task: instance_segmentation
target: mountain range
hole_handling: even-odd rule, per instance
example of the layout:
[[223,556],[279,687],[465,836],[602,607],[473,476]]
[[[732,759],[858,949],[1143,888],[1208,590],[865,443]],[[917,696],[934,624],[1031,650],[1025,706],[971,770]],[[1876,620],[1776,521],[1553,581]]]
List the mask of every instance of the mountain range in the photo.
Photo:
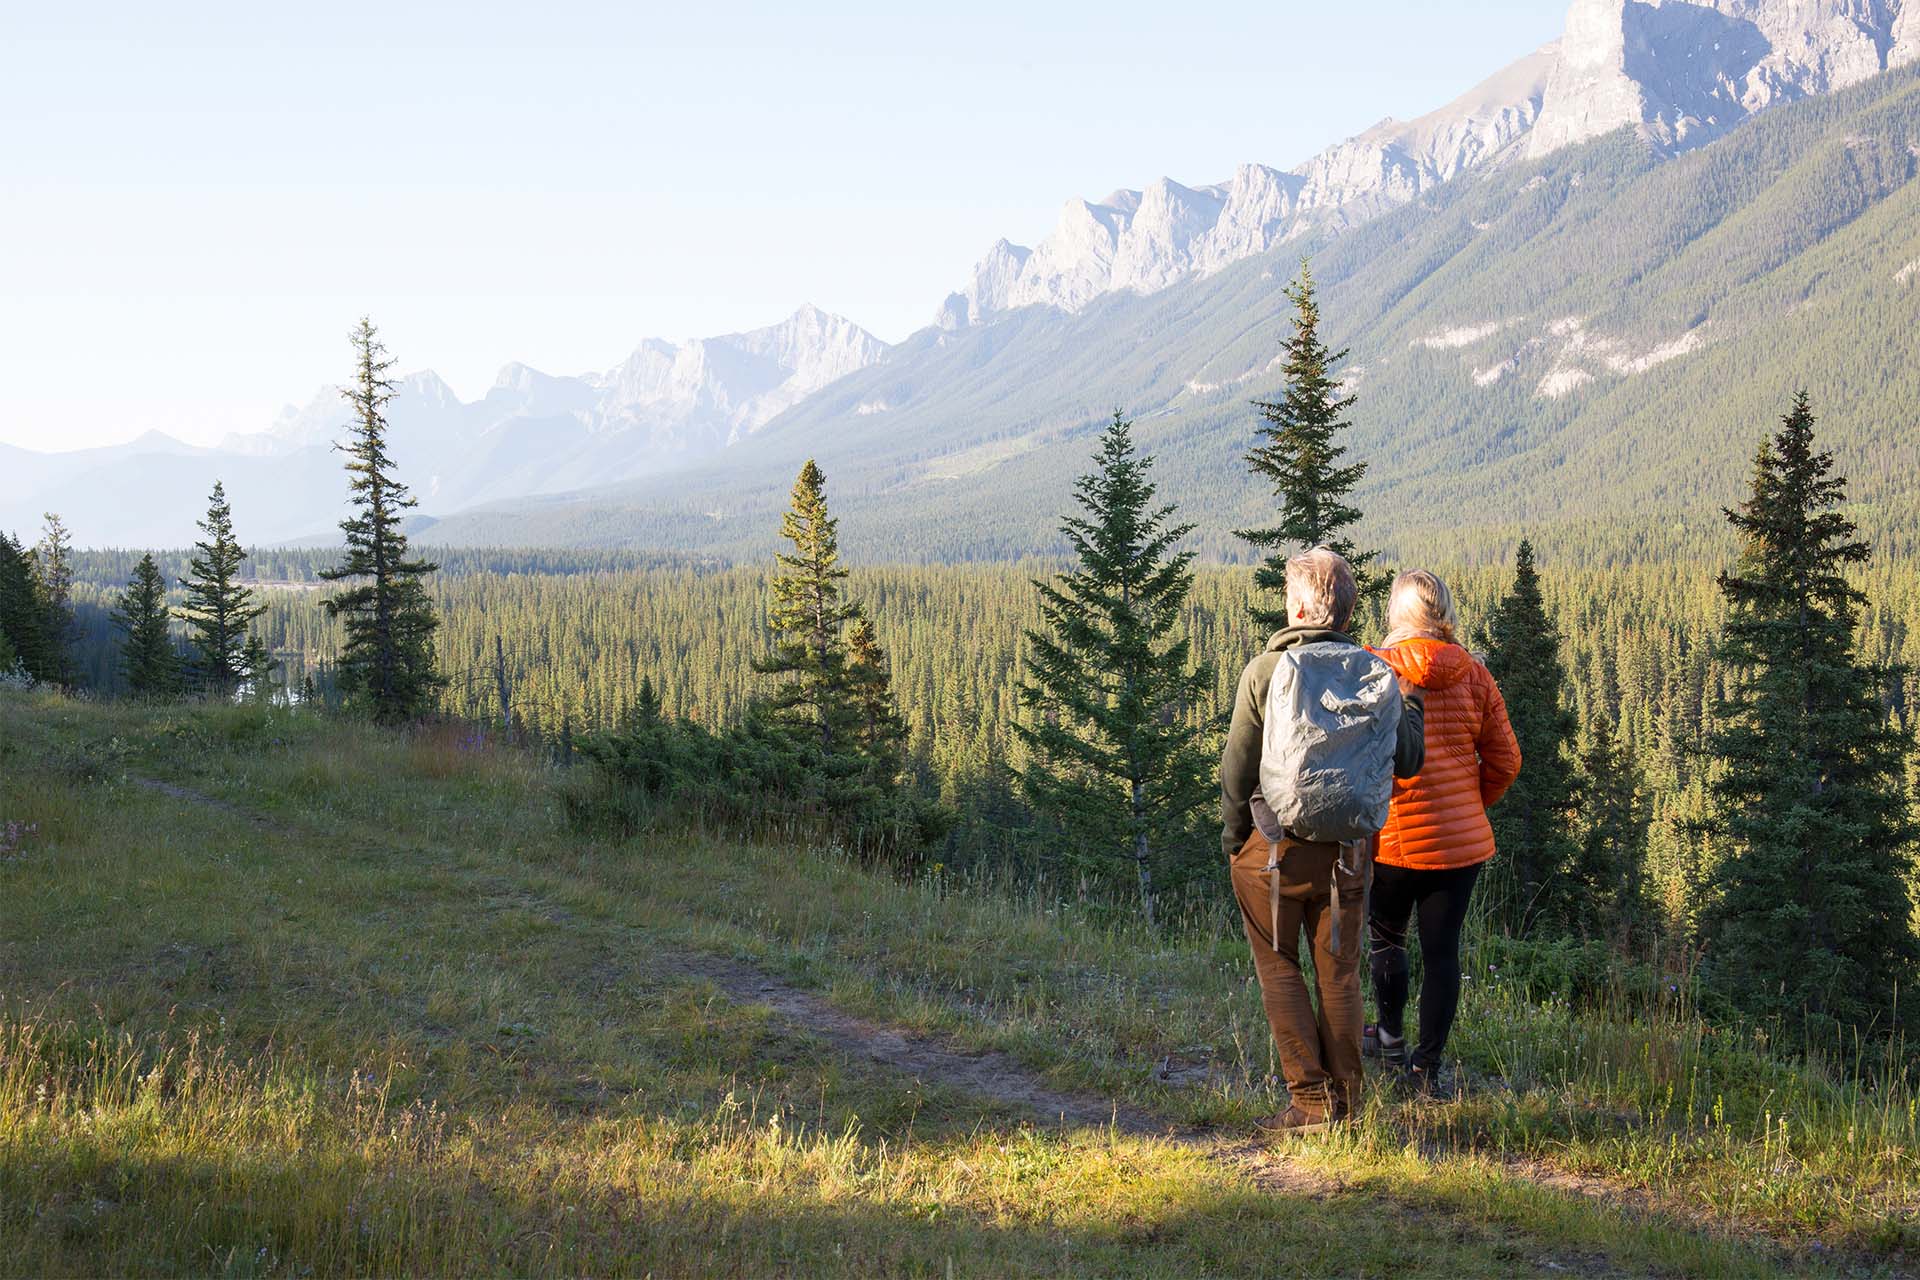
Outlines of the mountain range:
[[[779,325],[684,343],[645,340],[622,364],[604,372],[557,377],[518,363],[505,367],[483,398],[465,403],[431,370],[398,378],[389,411],[391,452],[425,512],[450,511],[492,499],[547,493],[654,474],[741,442],[818,389],[883,357],[885,344],[845,319],[805,305]],[[156,432],[114,448],[38,454],[0,446],[0,527],[35,527],[41,510],[56,510],[89,541],[107,545],[178,545],[191,539],[192,523],[216,477],[225,480],[243,533],[262,544],[326,533],[345,511],[339,459],[332,446],[343,437],[350,415],[337,387],[324,387],[302,407],[288,406],[263,433],[229,435],[216,449],[193,448]]]
[[[891,349],[847,321],[807,307],[771,329],[674,345],[649,340],[616,370],[567,378],[510,365],[483,399],[464,405],[430,372],[408,376],[392,408],[394,450],[438,541],[655,545],[744,555],[765,548],[792,470],[810,454],[828,468],[836,503],[878,556],[988,557],[1044,550],[1090,431],[1117,405],[1132,415],[1209,551],[1232,554],[1231,526],[1258,521],[1261,500],[1239,465],[1254,422],[1246,401],[1272,392],[1288,312],[1282,287],[1311,254],[1331,335],[1354,350],[1346,374],[1361,397],[1352,442],[1372,464],[1364,496],[1376,537],[1429,537],[1467,515],[1484,536],[1604,521],[1628,499],[1621,538],[1677,537],[1726,457],[1743,469],[1739,430],[1764,424],[1780,386],[1806,382],[1862,457],[1913,459],[1913,427],[1872,421],[1876,405],[1920,409],[1907,369],[1920,246],[1912,194],[1920,7],[1889,0],[1575,0],[1562,35],[1439,110],[1410,122],[1385,121],[1287,171],[1249,163],[1224,182],[1192,187],[1168,180],[1066,205],[1053,232],[1030,248],[1000,240],[925,328]],[[154,436],[112,449],[60,455],[1,451],[0,526],[35,524],[40,509],[60,509],[85,542],[182,542],[214,472],[226,477],[245,536],[263,542],[323,533],[337,514],[338,462],[326,447],[345,420],[331,389],[261,432],[200,451]],[[1902,475],[1874,471],[1862,494],[1891,501],[1911,493]]]

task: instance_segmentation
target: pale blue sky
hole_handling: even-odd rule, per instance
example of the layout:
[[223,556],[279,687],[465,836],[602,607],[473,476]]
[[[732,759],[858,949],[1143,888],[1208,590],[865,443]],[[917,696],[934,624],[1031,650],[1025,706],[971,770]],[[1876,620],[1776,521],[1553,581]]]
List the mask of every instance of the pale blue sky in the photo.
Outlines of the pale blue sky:
[[1062,201],[1169,176],[1191,184],[1221,180],[1249,159],[1286,167],[1386,116],[1417,116],[1559,33],[1566,0],[1351,0],[1344,4],[741,4],[64,4],[0,2],[0,441],[44,449],[115,442],[154,426],[198,443],[267,426],[277,409],[345,373],[349,323],[369,311],[406,369],[433,367],[470,399],[511,359],[561,374],[610,366],[649,335],[677,339],[761,326],[811,300],[894,341],[922,325],[996,237],[1032,244],[1047,232]]

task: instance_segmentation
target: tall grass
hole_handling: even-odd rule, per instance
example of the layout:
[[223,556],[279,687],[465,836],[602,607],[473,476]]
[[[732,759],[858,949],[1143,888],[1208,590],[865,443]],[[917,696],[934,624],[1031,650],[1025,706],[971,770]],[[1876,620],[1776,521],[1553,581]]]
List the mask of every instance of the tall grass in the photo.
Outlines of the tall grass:
[[[19,1249],[0,1271],[398,1271],[709,1270],[715,1232],[743,1251],[736,1271],[942,1269],[948,1250],[986,1271],[1176,1271],[1243,1270],[1257,1253],[1241,1219],[1301,1246],[1306,1271],[1538,1270],[1507,1236],[1578,1241],[1634,1270],[1726,1271],[1695,1235],[1627,1220],[1610,1203],[1640,1197],[1684,1221],[1880,1253],[1914,1248],[1920,1143],[1910,1080],[1783,1053],[1763,1032],[1716,1029],[1686,999],[1685,957],[1638,975],[1568,977],[1568,958],[1475,941],[1456,1041],[1467,1086],[1458,1100],[1422,1103],[1376,1087],[1362,1124],[1299,1157],[1372,1197],[1394,1227],[1379,1240],[1353,1240],[1351,1203],[1267,1202],[1191,1152],[1084,1137],[1028,1142],[1014,1117],[852,1064],[687,981],[648,973],[654,953],[694,947],[746,958],[859,1014],[1013,1054],[1062,1085],[1098,1089],[1232,1137],[1281,1096],[1238,921],[1200,901],[1172,928],[1152,933],[1078,884],[1012,882],[992,869],[884,871],[794,825],[743,843],[725,829],[665,828],[620,838],[570,828],[547,763],[438,732],[408,736],[281,710],[100,707],[0,697],[0,816],[37,824],[0,886],[0,1239]],[[1533,1167],[1597,1180],[1601,1203],[1542,1187]],[[194,787],[225,809],[131,785],[138,775]],[[1446,1212],[1438,1224],[1391,1208],[1411,1198]],[[1167,1059],[1186,1069],[1174,1084],[1155,1077]]]

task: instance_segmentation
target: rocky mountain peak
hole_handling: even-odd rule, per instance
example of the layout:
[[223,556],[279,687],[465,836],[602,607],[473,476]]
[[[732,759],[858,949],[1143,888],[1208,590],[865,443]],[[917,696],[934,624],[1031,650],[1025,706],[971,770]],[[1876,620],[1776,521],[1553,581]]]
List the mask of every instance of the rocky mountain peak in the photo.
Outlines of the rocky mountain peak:
[[1259,253],[1311,229],[1339,231],[1397,207],[1467,170],[1517,157],[1535,158],[1631,124],[1666,153],[1705,143],[1768,105],[1846,87],[1890,67],[1920,60],[1920,0],[1572,0],[1562,37],[1506,67],[1446,106],[1409,122],[1388,118],[1287,171],[1245,164],[1226,183],[1191,188],[1164,178],[1140,191],[1119,190],[1099,202],[1068,200],[1053,231],[1030,251],[1001,240],[977,265],[971,283],[942,303],[936,322],[948,329],[981,323],[1002,310],[1035,304],[1077,312],[1108,291],[1147,293]]
[[1068,200],[1052,233],[1031,250],[1001,240],[980,261],[968,286],[943,301],[935,321],[950,329],[980,322],[1005,309],[1039,304],[1076,312],[1105,293],[1120,290],[1149,293],[1270,249],[1316,225],[1356,223],[1412,198],[1418,192],[1500,152],[1530,127],[1537,113],[1551,59],[1551,47],[1513,65],[1441,110],[1407,123],[1388,119],[1288,172],[1256,163],[1242,164],[1226,182],[1194,187],[1164,177],[1140,190],[1121,189],[1098,201]]
[[1846,87],[1920,55],[1920,6],[1897,0],[1624,0],[1576,0],[1569,11],[1561,55],[1526,151],[1534,158],[1626,125],[1635,126],[1648,141],[1670,152],[1705,143],[1765,107]]
[[442,406],[459,404],[457,393],[433,370],[420,370],[405,375],[397,381],[396,392],[408,395],[423,403]]

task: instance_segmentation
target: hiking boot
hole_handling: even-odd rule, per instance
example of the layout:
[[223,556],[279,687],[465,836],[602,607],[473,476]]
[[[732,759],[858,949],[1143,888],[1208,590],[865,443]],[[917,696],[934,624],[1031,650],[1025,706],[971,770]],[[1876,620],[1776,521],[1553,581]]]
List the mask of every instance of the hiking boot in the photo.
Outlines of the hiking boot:
[[1345,1118],[1335,1113],[1319,1114],[1304,1111],[1297,1105],[1290,1105],[1284,1112],[1258,1120],[1257,1127],[1270,1139],[1281,1139],[1329,1132]]
[[1362,1057],[1378,1059],[1391,1066],[1404,1067],[1409,1061],[1409,1050],[1405,1037],[1394,1037],[1376,1024],[1368,1024],[1363,1028],[1362,1045]]
[[1400,1073],[1401,1086],[1416,1097],[1426,1099],[1444,1100],[1454,1097],[1452,1083],[1443,1076],[1439,1067],[1426,1067],[1416,1064],[1409,1064]]

